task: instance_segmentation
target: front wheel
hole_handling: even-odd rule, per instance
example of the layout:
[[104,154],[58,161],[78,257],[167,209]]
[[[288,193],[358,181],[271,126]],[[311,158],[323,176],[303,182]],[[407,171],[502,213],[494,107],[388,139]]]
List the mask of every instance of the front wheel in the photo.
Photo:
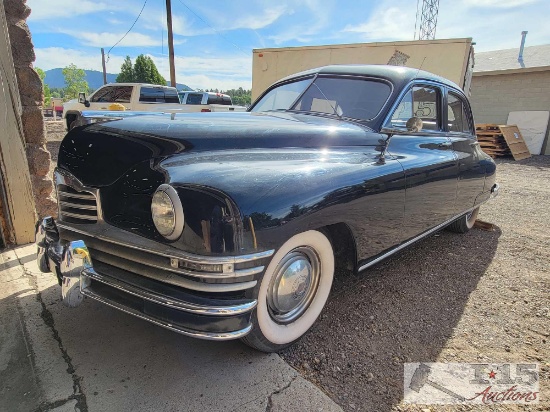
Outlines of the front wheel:
[[253,330],[241,340],[253,348],[266,352],[276,352],[288,347],[306,333],[314,323],[320,314],[328,298],[334,275],[334,254],[331,243],[325,235],[318,231],[311,230],[295,235],[282,245],[274,256],[265,273],[261,282],[258,297],[258,305],[252,316]]
[[473,228],[479,212],[479,206],[468,213],[462,216],[447,227],[450,231],[458,233],[465,233],[469,231],[469,230]]

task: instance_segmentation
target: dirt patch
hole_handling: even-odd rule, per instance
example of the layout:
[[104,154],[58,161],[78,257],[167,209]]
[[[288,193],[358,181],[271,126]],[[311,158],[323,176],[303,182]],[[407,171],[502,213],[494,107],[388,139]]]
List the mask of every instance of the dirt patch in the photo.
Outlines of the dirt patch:
[[308,379],[319,386],[347,411],[424,410],[477,410],[471,406],[423,408],[403,404],[403,362],[540,362],[541,404],[525,408],[517,405],[499,406],[495,410],[548,410],[550,394],[548,387],[549,371],[550,267],[550,239],[548,233],[550,214],[550,157],[537,156],[523,161],[498,160],[498,181],[501,185],[500,196],[483,207],[478,219],[495,224],[495,232],[475,229],[464,236],[442,231],[357,276],[341,275],[336,279],[330,299],[320,319],[309,334],[282,354],[283,358]]

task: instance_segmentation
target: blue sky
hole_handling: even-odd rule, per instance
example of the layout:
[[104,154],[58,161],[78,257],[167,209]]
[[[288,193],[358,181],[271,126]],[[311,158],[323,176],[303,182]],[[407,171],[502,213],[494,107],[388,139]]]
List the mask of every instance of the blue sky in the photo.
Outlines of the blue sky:
[[[177,81],[195,88],[251,88],[252,49],[260,48],[383,41],[414,40],[417,0],[276,0],[209,0],[172,0]],[[100,47],[108,51],[128,30],[141,10],[145,0],[27,0],[32,12],[28,19],[37,57],[35,65],[45,70],[74,63],[81,68],[101,70]],[[521,30],[528,30],[527,46],[550,43],[550,0],[441,0],[436,38],[472,37],[477,44],[476,51],[483,51],[519,47]],[[110,51],[107,72],[118,73],[123,59],[127,54],[133,59],[141,53],[151,55],[164,78],[169,78],[165,9],[165,0],[148,0],[140,18],[126,38]]]

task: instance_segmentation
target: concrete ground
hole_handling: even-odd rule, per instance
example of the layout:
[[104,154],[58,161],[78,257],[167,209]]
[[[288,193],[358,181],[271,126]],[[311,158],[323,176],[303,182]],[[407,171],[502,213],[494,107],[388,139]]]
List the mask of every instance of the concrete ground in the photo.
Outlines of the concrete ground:
[[0,411],[118,411],[285,411],[289,410],[336,411],[342,410],[317,387],[303,378],[277,355],[259,353],[238,342],[209,342],[184,337],[88,299],[79,308],[71,309],[63,306],[60,300],[60,289],[53,275],[40,273],[34,259],[35,245],[3,250],[0,256]]

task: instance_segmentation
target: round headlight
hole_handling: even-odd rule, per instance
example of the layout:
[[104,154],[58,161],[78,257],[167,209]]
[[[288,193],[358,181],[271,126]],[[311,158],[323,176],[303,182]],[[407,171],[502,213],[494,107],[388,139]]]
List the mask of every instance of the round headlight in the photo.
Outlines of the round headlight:
[[182,205],[175,189],[171,185],[163,184],[157,190],[153,196],[151,207],[152,218],[155,226],[161,235],[170,240],[175,240],[181,235],[184,225],[184,217]]

